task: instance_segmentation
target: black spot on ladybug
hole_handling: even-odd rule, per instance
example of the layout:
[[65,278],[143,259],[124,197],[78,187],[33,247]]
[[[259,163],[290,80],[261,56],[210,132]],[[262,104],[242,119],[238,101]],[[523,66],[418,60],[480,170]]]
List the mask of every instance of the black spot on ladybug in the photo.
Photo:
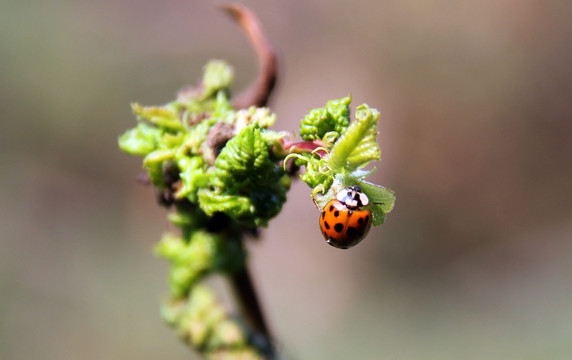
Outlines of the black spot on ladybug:
[[324,223],[324,226],[327,227],[325,228],[329,230],[330,228],[329,224],[328,224],[326,220]]
[[353,237],[356,233],[356,229],[353,227],[348,227],[347,232],[346,232],[349,237]]
[[369,215],[366,215],[365,220],[365,222],[368,222],[369,218]]
[[323,220],[325,216],[325,212],[322,212],[321,217]]
[[337,223],[334,227],[334,229],[338,232],[342,232],[344,227],[343,224],[339,223]]
[[334,216],[337,217],[339,216],[339,212],[337,209],[334,213]]
[[331,205],[329,209],[330,212],[332,212],[334,208],[334,205]]
[[363,224],[364,220],[364,218],[359,218],[358,221],[359,224]]

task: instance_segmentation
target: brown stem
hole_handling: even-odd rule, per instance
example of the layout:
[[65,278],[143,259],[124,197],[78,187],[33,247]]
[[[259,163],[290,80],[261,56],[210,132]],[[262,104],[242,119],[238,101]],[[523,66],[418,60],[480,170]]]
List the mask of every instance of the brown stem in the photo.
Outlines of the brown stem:
[[272,342],[272,337],[262,311],[253,283],[248,269],[245,267],[243,270],[233,275],[231,281],[234,287],[242,315],[248,324],[256,335],[252,340],[255,346],[262,350],[268,359],[275,359],[275,351]]
[[267,105],[268,101],[277,79],[277,55],[271,43],[266,37],[260,24],[255,14],[243,5],[236,3],[220,6],[235,20],[236,20],[248,37],[256,52],[259,63],[259,71],[256,79],[251,85],[236,96],[233,100],[233,106],[238,109],[254,106],[262,107]]

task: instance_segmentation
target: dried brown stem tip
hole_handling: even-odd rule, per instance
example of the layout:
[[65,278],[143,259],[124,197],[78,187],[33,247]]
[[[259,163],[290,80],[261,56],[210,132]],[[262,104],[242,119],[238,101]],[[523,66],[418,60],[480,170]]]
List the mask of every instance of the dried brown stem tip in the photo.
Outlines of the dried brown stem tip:
[[256,79],[251,85],[236,96],[233,100],[233,106],[238,109],[246,108],[252,106],[256,106],[261,107],[267,104],[277,79],[277,55],[270,42],[266,37],[260,24],[255,14],[242,4],[234,3],[220,6],[235,20],[236,20],[248,37],[256,52],[259,62],[259,71]]

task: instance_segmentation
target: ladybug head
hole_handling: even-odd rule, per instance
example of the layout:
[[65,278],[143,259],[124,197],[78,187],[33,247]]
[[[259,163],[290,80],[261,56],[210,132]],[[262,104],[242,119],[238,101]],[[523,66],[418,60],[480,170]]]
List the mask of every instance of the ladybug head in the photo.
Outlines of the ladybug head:
[[354,185],[356,186],[351,186],[344,189],[339,192],[336,196],[337,200],[344,204],[344,205],[350,209],[356,209],[360,208],[369,204],[369,200],[367,196],[361,191],[361,187],[358,185]]

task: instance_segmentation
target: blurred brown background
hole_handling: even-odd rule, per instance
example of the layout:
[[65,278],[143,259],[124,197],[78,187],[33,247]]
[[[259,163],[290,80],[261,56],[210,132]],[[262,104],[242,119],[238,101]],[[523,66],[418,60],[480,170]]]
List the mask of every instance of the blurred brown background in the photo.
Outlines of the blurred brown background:
[[[318,231],[317,218],[306,184],[295,182],[282,215],[271,222],[261,241],[251,245],[251,264],[271,325],[286,356],[295,359],[572,359],[572,198],[570,188],[572,169],[572,3],[559,0],[445,1],[244,1],[259,15],[268,34],[280,49],[282,73],[271,106],[279,117],[275,129],[296,130],[298,121],[310,109],[351,93],[354,107],[365,102],[381,110],[379,143],[384,154],[373,180],[394,189],[398,196],[397,206],[384,226],[374,229],[360,246],[344,252],[327,246]],[[236,90],[246,86],[256,73],[255,55],[234,22],[207,1],[50,1],[32,3],[7,0],[0,7],[0,359],[195,359],[159,318],[159,304],[166,290],[167,265],[152,255],[152,247],[166,228],[165,211],[156,207],[152,190],[134,184],[141,160],[118,152],[116,137],[135,123],[128,103],[161,104],[173,98],[177,89],[198,79],[203,65],[209,58],[222,58],[234,65],[237,73]]]

